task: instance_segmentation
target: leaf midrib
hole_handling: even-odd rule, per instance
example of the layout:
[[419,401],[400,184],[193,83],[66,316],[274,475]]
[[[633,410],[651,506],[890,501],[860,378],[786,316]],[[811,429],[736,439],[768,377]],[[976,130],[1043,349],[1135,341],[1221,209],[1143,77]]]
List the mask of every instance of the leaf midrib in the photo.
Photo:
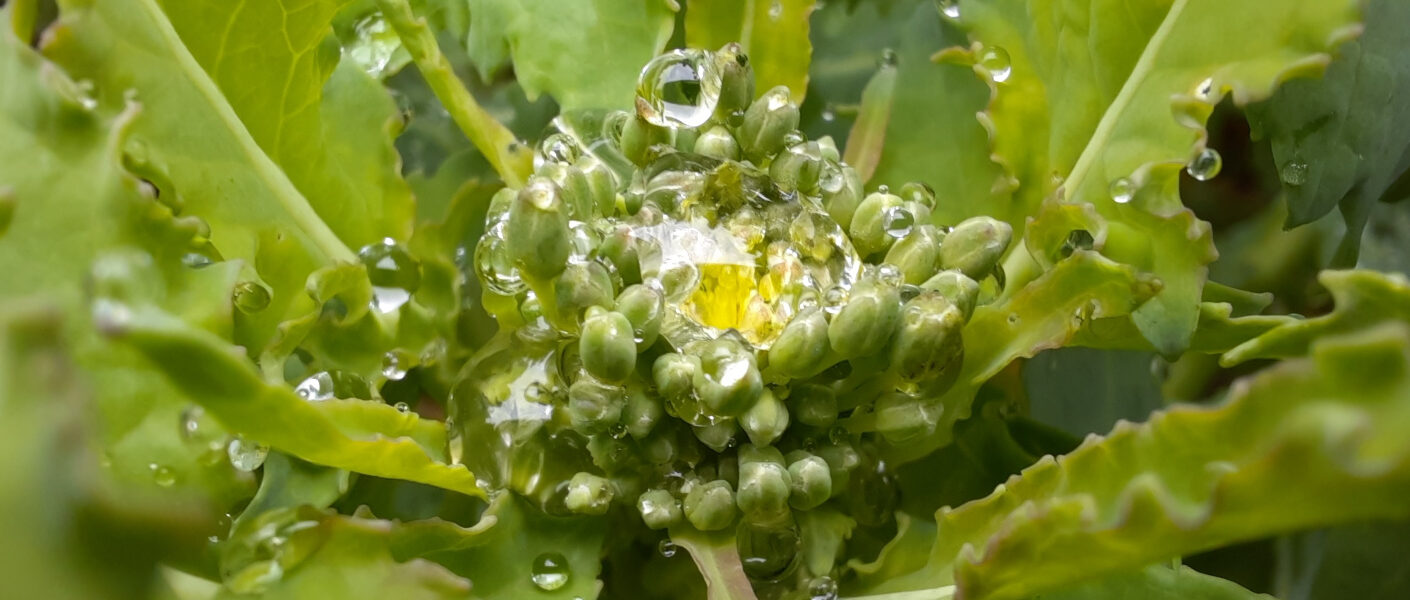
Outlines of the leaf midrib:
[[326,224],[283,172],[259,147],[215,83],[195,59],[155,0],[139,0],[140,5],[152,21],[163,43],[169,47],[178,67],[214,110],[238,143],[242,153],[246,155],[258,178],[267,185],[278,204],[283,207],[296,227],[307,235],[314,245],[331,260],[355,262],[355,255]]
[[1140,85],[1153,69],[1160,49],[1175,27],[1189,0],[1175,0],[1160,26],[1149,40],[1135,66],[1126,80],[1117,96],[1106,110],[1093,133],[1089,142],[1075,164],[1067,180],[1067,187],[1070,195],[1081,188],[1087,174],[1113,134],[1117,123],[1127,107],[1132,101]]

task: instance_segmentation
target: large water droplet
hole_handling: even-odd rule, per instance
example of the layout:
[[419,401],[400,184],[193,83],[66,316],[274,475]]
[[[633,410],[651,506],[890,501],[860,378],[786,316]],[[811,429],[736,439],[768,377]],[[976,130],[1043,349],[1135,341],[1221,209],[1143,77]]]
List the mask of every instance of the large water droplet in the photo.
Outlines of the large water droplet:
[[1292,186],[1301,186],[1307,182],[1309,171],[1309,166],[1306,162],[1295,159],[1283,165],[1279,172],[1280,179],[1286,184]]
[[581,153],[577,142],[566,134],[560,132],[547,135],[536,147],[534,162],[536,170],[546,164],[555,163],[571,164],[578,159]]
[[328,372],[320,372],[307,377],[294,387],[294,392],[303,399],[312,402],[318,402],[334,398],[334,384]]
[[936,0],[937,7],[942,15],[951,19],[960,19],[960,9],[958,0]]
[[383,376],[389,380],[396,381],[402,380],[407,375],[407,370],[399,353],[395,351],[389,351],[384,356],[383,361],[382,372]]
[[531,577],[533,584],[542,590],[549,591],[560,589],[568,583],[570,572],[567,560],[562,554],[554,552],[541,554],[535,558],[532,566]]
[[883,212],[882,219],[883,228],[887,235],[897,239],[903,238],[911,232],[915,224],[915,218],[912,212],[902,207],[889,207]]
[[815,578],[810,584],[808,590],[809,600],[837,600],[839,592],[837,583],[831,577],[825,576]]
[[396,311],[410,299],[410,294],[418,289],[421,278],[419,264],[404,247],[391,238],[386,238],[381,242],[367,245],[359,250],[359,257],[365,266],[373,289],[374,296],[371,307],[384,314]]
[[677,49],[657,57],[644,66],[639,77],[636,105],[639,116],[651,123],[666,127],[697,127],[709,120],[718,103],[722,81],[711,52],[695,49]]
[[1008,52],[1000,46],[986,46],[979,52],[978,64],[990,73],[993,80],[997,82],[1005,82],[1011,74],[1011,61]]
[[474,260],[477,275],[484,286],[494,293],[506,296],[513,296],[524,290],[527,286],[509,254],[507,243],[504,238],[505,222],[496,224],[482,236],[476,246]]
[[1132,180],[1128,178],[1122,177],[1111,182],[1109,189],[1110,194],[1112,198],[1116,203],[1123,204],[1130,202],[1134,197],[1136,186]]
[[756,579],[775,579],[787,573],[795,564],[800,548],[800,537],[796,526],[791,519],[786,519],[782,522],[765,524],[746,522],[741,522],[736,531],[736,545],[745,573]]
[[236,437],[230,441],[227,450],[230,461],[233,467],[241,471],[250,472],[262,466],[269,451],[268,447],[242,438]]
[[1199,181],[1207,181],[1218,175],[1222,167],[1222,159],[1219,153],[1211,148],[1205,148],[1195,155],[1186,166],[1186,170],[1189,175]]
[[409,60],[409,55],[404,52],[397,54],[402,47],[400,38],[388,24],[380,11],[374,11],[358,19],[354,25],[355,40],[345,46],[344,54],[371,76],[378,79],[397,70]]
[[256,281],[246,281],[236,284],[233,293],[233,302],[236,308],[247,315],[259,312],[268,307],[271,301],[271,294],[268,288]]
[[777,20],[781,18],[783,13],[783,5],[782,0],[772,0],[768,13],[769,18],[772,20]]

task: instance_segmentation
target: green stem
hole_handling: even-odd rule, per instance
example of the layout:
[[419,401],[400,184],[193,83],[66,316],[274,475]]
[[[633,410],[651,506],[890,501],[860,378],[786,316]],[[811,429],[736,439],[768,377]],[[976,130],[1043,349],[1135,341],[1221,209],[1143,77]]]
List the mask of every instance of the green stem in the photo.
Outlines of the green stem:
[[386,21],[391,24],[428,84],[461,130],[487,159],[507,185],[514,188],[521,187],[532,172],[532,151],[507,128],[496,120],[480,106],[458,78],[449,62],[440,51],[435,38],[425,21],[414,14],[407,0],[376,0]]
[[732,527],[723,532],[701,532],[687,525],[679,525],[669,529],[671,541],[689,552],[706,582],[708,600],[756,600],[756,596],[743,568],[736,546]]
[[954,598],[955,586],[951,585],[936,588],[862,596],[848,596],[841,600],[950,600]]

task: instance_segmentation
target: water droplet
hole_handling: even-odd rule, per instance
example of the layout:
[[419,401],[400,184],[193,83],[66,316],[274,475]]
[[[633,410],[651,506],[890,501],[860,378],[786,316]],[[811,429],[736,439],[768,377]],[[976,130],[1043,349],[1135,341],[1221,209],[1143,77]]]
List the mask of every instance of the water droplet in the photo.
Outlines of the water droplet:
[[1128,178],[1123,177],[1115,180],[1110,184],[1109,192],[1112,198],[1116,203],[1123,204],[1130,202],[1133,198],[1136,190],[1136,186],[1132,180]]
[[407,414],[411,412],[410,406],[405,402],[398,402],[393,405],[395,410],[403,414]]
[[893,288],[901,286],[904,280],[901,271],[897,266],[888,263],[884,263],[877,267],[877,280],[882,284]]
[[165,487],[169,487],[175,484],[177,480],[177,475],[171,468],[152,462],[149,466],[154,481],[158,486]]
[[835,121],[837,114],[835,107],[829,102],[823,109],[820,115],[821,119],[825,122],[831,122]]
[[809,600],[837,600],[839,591],[837,583],[830,577],[826,576],[820,576],[811,581],[808,588]]
[[783,5],[781,0],[772,0],[770,7],[768,11],[768,15],[771,20],[777,20],[782,17],[783,9]]
[[1093,250],[1095,241],[1090,232],[1084,229],[1078,229],[1070,232],[1061,249],[1061,253],[1063,257],[1067,257],[1079,250]]
[[1280,179],[1286,184],[1290,186],[1301,186],[1307,182],[1309,171],[1309,164],[1300,160],[1294,159],[1283,166],[1279,173]]
[[960,19],[960,9],[958,0],[936,0],[936,4],[941,14],[950,19]]
[[883,212],[882,219],[883,227],[887,235],[897,239],[904,237],[911,232],[915,224],[915,217],[910,211],[902,207],[893,207],[888,208]]
[[1193,94],[1200,100],[1212,104],[1216,102],[1219,98],[1219,94],[1214,81],[1211,77],[1203,80],[1197,84]]
[[845,306],[849,299],[850,295],[850,290],[843,286],[835,286],[830,288],[824,293],[823,300],[823,305],[824,311],[831,315],[836,315]]
[[406,377],[407,371],[399,354],[395,351],[389,351],[384,355],[383,359],[382,374],[387,380],[399,381]]
[[978,60],[979,65],[990,73],[991,78],[996,82],[1005,82],[1011,74],[1011,61],[1008,52],[999,46],[985,46],[980,52]]
[[210,258],[202,254],[192,252],[186,254],[181,257],[181,261],[183,265],[189,268],[198,269],[210,266],[213,262]]
[[204,409],[197,405],[192,405],[181,412],[179,424],[179,431],[183,439],[188,442],[199,441],[202,436],[201,420],[204,415]]
[[651,123],[665,127],[697,127],[705,123],[712,115],[718,103],[722,81],[711,52],[695,49],[677,49],[657,57],[643,67],[638,82],[636,106],[639,116]]
[[507,244],[504,238],[505,222],[496,224],[482,236],[475,248],[474,261],[477,276],[485,287],[492,292],[504,296],[513,296],[524,290],[527,286],[509,254]]
[[762,579],[777,579],[790,571],[797,563],[800,547],[800,536],[796,525],[792,519],[784,519],[780,522],[762,523],[741,522],[736,531],[736,546],[745,573],[753,578]]
[[848,441],[850,434],[846,427],[840,424],[837,424],[828,431],[828,438],[831,443],[835,445],[841,444]]
[[1192,158],[1186,167],[1187,174],[1199,181],[1207,181],[1218,175],[1222,167],[1222,159],[1219,153],[1211,148],[1205,148]]
[[551,134],[542,139],[535,150],[534,165],[536,170],[546,164],[555,163],[571,164],[579,158],[581,154],[577,143],[569,136],[561,132]]
[[269,451],[269,447],[236,436],[228,443],[227,452],[232,466],[240,471],[251,472],[261,467]]
[[559,589],[568,583],[570,572],[567,560],[562,554],[553,552],[541,554],[535,558],[532,566],[531,579],[535,586],[545,591],[551,591]]
[[233,302],[236,308],[242,312],[248,314],[258,313],[268,307],[271,301],[271,294],[268,288],[256,281],[246,281],[236,284],[233,293]]
[[879,61],[878,66],[883,67],[893,67],[899,64],[899,56],[892,48],[885,48]]
[[409,57],[393,61],[402,46],[400,39],[396,33],[387,23],[380,11],[373,11],[357,20],[354,26],[355,39],[345,47],[344,54],[356,64],[373,77],[379,79],[402,66]]
[[318,372],[304,379],[294,389],[295,393],[302,399],[312,402],[324,401],[334,398],[334,383],[329,372]]
[[385,238],[382,242],[366,245],[358,251],[359,257],[365,266],[374,292],[372,308],[384,314],[396,311],[410,299],[410,294],[418,289],[421,278],[419,264],[404,247],[391,238]]
[[673,558],[678,553],[679,547],[669,539],[662,539],[659,543],[657,549],[658,553],[665,558]]

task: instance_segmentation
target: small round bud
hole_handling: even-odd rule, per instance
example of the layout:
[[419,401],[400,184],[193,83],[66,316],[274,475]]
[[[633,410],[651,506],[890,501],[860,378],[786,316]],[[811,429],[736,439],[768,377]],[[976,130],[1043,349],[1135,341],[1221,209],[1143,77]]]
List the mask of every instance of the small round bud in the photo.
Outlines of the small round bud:
[[935,275],[940,263],[940,249],[944,236],[937,227],[929,224],[922,224],[913,228],[911,232],[894,244],[886,254],[885,262],[896,266],[903,276],[905,283],[918,286]]
[[695,391],[700,400],[715,416],[738,416],[753,405],[763,390],[762,379],[753,354],[732,341],[721,338],[702,342],[692,350],[700,357],[700,368],[695,371],[692,383]]
[[980,289],[979,284],[974,280],[957,271],[947,271],[938,273],[919,286],[923,289],[938,292],[960,310],[966,323],[972,315],[978,300]]
[[651,123],[638,116],[632,116],[624,125],[620,141],[620,147],[625,157],[638,166],[645,166],[655,158],[657,153],[655,146],[671,143],[671,131],[663,127]]
[[738,427],[733,420],[722,420],[713,424],[695,427],[692,430],[698,440],[716,452],[722,452],[735,444],[735,437]]
[[593,464],[609,473],[618,472],[631,472],[638,466],[636,454],[632,446],[608,433],[603,433],[590,436],[587,445]]
[[962,222],[954,227],[944,240],[941,247],[941,264],[947,269],[957,270],[974,280],[981,280],[992,272],[1009,245],[1012,237],[1012,227],[1007,223],[988,217],[973,217]]
[[789,413],[783,402],[779,401],[771,391],[765,389],[754,404],[740,419],[740,424],[754,445],[770,445],[781,436],[787,428],[789,423]]
[[506,238],[512,261],[525,273],[544,279],[551,279],[563,271],[571,251],[571,234],[568,227],[568,209],[564,204],[557,186],[547,178],[531,177],[528,183],[517,195],[510,209]]
[[789,504],[796,509],[807,510],[817,507],[828,500],[832,494],[832,484],[831,471],[826,461],[819,457],[802,452],[790,453],[788,470],[790,483]]
[[588,190],[596,215],[601,216],[610,216],[615,214],[617,190],[617,176],[609,166],[594,156],[585,156],[575,163],[575,167],[582,171],[588,183]]
[[905,394],[892,392],[884,395],[877,399],[874,409],[876,430],[890,442],[899,443],[913,440],[933,432],[939,415],[921,400]]
[[898,375],[906,380],[917,381],[932,379],[951,369],[958,368],[963,355],[962,332],[965,322],[963,313],[938,292],[927,291],[907,302],[902,309],[901,325],[894,344],[892,365]]
[[823,203],[828,213],[839,226],[845,231],[849,230],[857,210],[864,197],[863,184],[859,175],[852,167],[843,164],[840,168],[840,179],[835,186],[823,185],[821,190]]
[[661,489],[651,489],[638,496],[637,507],[647,528],[656,530],[665,529],[679,522],[683,515],[680,501],[673,496],[669,491]]
[[737,138],[742,148],[745,158],[756,164],[762,164],[766,159],[775,155],[783,148],[786,135],[797,129],[800,116],[798,107],[791,102],[789,89],[785,86],[778,86],[766,92],[750,105],[739,128]]
[[818,144],[823,158],[828,161],[837,162],[841,160],[839,152],[834,140],[831,136],[824,136],[815,140]]
[[645,439],[651,432],[664,415],[663,407],[660,399],[651,394],[649,390],[634,378],[627,386],[627,399],[622,419],[627,433],[637,440]]
[[579,379],[570,386],[568,393],[568,413],[573,428],[583,434],[592,435],[603,433],[620,420],[625,401],[625,389],[605,384],[588,377],[584,377]]
[[630,227],[620,226],[606,235],[596,251],[598,255],[612,263],[625,285],[640,284],[642,280],[639,251]]
[[621,313],[605,310],[595,306],[588,309],[579,340],[579,349],[584,368],[596,378],[609,383],[624,383],[635,367],[637,350],[631,322]]
[[769,168],[770,176],[779,187],[786,191],[801,190],[805,192],[816,191],[820,171],[822,164],[821,151],[815,141],[788,147],[776,155]]
[[889,232],[894,213],[904,208],[902,198],[893,194],[878,191],[867,196],[861,202],[852,218],[849,229],[849,234],[859,254],[864,257],[887,251],[895,240]]
[[738,121],[737,116],[747,109],[754,97],[755,85],[752,68],[742,46],[735,41],[724,46],[714,54],[715,65],[721,76],[721,87],[719,99],[715,111],[715,119],[726,122]]
[[836,443],[820,446],[815,454],[827,462],[831,476],[833,496],[839,495],[849,487],[850,475],[861,463],[861,456],[851,444],[844,441],[843,443]]
[[721,159],[738,160],[740,156],[740,149],[738,143],[728,129],[720,125],[715,125],[703,133],[696,139],[693,150],[697,154]]
[[640,284],[626,287],[616,299],[616,310],[627,318],[630,322],[634,339],[638,350],[644,350],[656,342],[665,310],[665,298],[661,291],[656,288]]
[[783,330],[768,351],[769,368],[791,378],[799,378],[812,375],[825,366],[823,360],[829,349],[828,324],[823,312],[814,310],[810,313],[801,315],[793,319]]
[[562,163],[549,163],[544,165],[538,170],[538,174],[552,180],[559,188],[565,205],[569,208],[568,215],[570,219],[581,221],[587,221],[593,218],[596,209],[590,184],[586,176],[581,170],[574,166]]
[[737,510],[733,490],[728,482],[717,480],[693,486],[685,498],[683,505],[685,517],[696,529],[703,531],[715,531],[724,529],[734,522]]
[[894,333],[900,321],[901,311],[899,288],[884,284],[877,284],[858,288],[831,322],[828,331],[830,342],[834,351],[846,358],[866,356],[882,352]]
[[585,472],[579,472],[569,481],[565,504],[570,511],[580,514],[591,515],[601,515],[606,513],[614,496],[613,484],[605,478]]
[[791,415],[800,422],[809,426],[821,428],[829,427],[836,421],[838,411],[836,395],[829,387],[812,383],[800,383],[792,386],[788,400]]
[[738,506],[750,520],[763,520],[776,517],[787,511],[791,485],[789,473],[785,467],[782,455],[778,450],[770,447],[759,447],[751,444],[741,448],[739,455],[739,487],[737,497]]
[[554,281],[554,292],[559,313],[566,317],[579,317],[590,307],[611,308],[615,292],[611,276],[604,265],[594,261],[568,264]]
[[667,398],[679,397],[691,393],[694,378],[700,367],[700,359],[676,353],[666,353],[657,358],[653,365],[652,376],[658,392]]

